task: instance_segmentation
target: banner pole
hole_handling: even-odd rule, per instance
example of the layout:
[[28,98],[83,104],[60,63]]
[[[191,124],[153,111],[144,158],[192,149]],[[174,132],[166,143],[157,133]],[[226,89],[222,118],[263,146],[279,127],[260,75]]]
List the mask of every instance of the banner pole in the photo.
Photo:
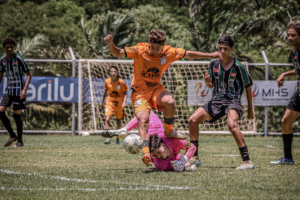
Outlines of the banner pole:
[[[268,106],[265,106],[264,115],[265,113],[264,125],[265,123],[264,132],[264,136],[265,138],[268,137]],[[267,82],[269,74],[269,72],[268,74],[269,70],[269,62],[267,57],[265,53],[265,51],[262,51],[261,53],[264,59],[265,63],[265,79]]]

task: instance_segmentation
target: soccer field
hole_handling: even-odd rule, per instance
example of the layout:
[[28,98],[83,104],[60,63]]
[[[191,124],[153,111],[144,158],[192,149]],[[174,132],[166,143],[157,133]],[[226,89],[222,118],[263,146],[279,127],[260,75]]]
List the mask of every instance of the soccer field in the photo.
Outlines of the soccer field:
[[125,152],[122,145],[114,144],[115,138],[111,140],[113,144],[103,145],[104,138],[99,136],[82,137],[76,136],[24,136],[25,148],[2,147],[9,136],[0,136],[0,199],[299,199],[300,191],[300,137],[295,137],[293,143],[293,155],[296,163],[291,166],[270,165],[269,161],[276,160],[283,155],[282,138],[247,137],[246,140],[251,159],[257,167],[253,170],[235,170],[241,163],[240,153],[232,136],[203,136],[199,138],[199,154],[203,165],[195,172],[176,173],[172,172],[157,172],[154,167],[145,167],[141,160],[142,154],[132,155]]

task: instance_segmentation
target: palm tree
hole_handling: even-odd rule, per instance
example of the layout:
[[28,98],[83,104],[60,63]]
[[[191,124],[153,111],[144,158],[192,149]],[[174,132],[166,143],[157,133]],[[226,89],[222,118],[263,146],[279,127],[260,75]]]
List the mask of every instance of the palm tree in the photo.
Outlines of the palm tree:
[[128,15],[120,14],[116,12],[110,12],[106,15],[96,15],[90,20],[86,22],[82,16],[81,23],[81,28],[85,36],[89,46],[90,55],[95,58],[106,58],[111,57],[109,49],[103,39],[106,35],[111,34],[113,37],[115,45],[119,47],[122,47],[126,45],[131,45],[133,40],[133,35],[135,32],[137,27],[134,20],[134,16]]

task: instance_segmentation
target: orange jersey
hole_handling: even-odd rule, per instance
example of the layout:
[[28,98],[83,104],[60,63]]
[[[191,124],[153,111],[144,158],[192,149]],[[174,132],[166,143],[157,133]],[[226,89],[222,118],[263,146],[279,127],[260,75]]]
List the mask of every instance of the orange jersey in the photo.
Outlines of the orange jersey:
[[134,59],[134,74],[132,82],[131,88],[138,92],[139,91],[149,91],[156,86],[161,84],[161,78],[163,74],[169,67],[171,63],[185,56],[185,50],[180,48],[174,48],[168,45],[164,45],[163,50],[159,56],[153,56],[150,52],[150,47],[148,43],[140,43],[135,46],[131,47],[125,47],[125,53],[126,57]]
[[107,92],[108,90],[108,98],[105,105],[113,107],[116,109],[122,108],[122,105],[124,101],[124,93],[128,91],[129,90],[123,79],[119,78],[117,82],[114,82],[110,79],[112,78],[109,78],[105,80],[105,86],[104,88]]

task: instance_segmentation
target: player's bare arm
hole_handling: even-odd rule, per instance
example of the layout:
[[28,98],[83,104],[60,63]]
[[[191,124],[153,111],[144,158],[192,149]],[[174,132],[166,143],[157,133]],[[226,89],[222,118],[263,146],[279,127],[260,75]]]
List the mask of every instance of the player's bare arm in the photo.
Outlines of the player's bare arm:
[[184,58],[191,59],[196,59],[211,58],[215,59],[220,58],[222,60],[223,58],[221,53],[220,52],[206,53],[201,52],[197,51],[186,51],[186,56],[185,54]]
[[126,57],[125,54],[124,49],[121,49],[115,46],[113,42],[113,37],[111,35],[107,35],[104,39],[104,40],[106,43],[107,44],[108,44],[111,54],[115,57]]
[[205,81],[206,85],[209,89],[213,88],[213,84],[211,79],[209,75],[206,73],[205,76]]
[[252,97],[251,90],[251,86],[250,86],[246,88],[246,93],[248,104],[248,119],[254,119],[254,111]]
[[24,89],[21,91],[20,95],[20,99],[22,99],[26,98],[28,88],[32,77],[32,75],[31,71],[29,71],[25,74],[27,74],[27,77]]
[[283,73],[278,77],[277,82],[279,88],[283,86],[285,76],[296,76],[297,75],[295,69],[284,73]]
[[105,90],[103,96],[102,103],[101,104],[101,108],[99,109],[104,110],[104,102],[106,98],[107,94],[107,90]]

